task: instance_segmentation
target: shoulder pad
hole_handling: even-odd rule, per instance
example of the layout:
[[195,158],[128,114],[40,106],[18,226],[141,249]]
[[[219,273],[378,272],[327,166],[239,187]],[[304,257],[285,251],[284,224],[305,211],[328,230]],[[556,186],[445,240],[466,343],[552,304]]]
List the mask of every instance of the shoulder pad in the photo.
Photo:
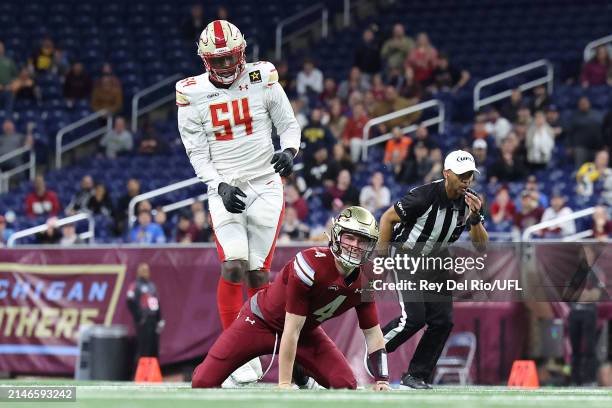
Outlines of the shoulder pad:
[[177,82],[175,87],[176,93],[176,105],[180,107],[190,105],[191,101],[189,89],[197,84],[195,77],[188,77]]
[[[272,63],[265,61],[260,61],[249,64],[248,71],[249,69],[249,78],[252,84],[261,81],[260,83],[265,86],[270,86],[277,82],[278,82],[278,73],[275,67]],[[257,76],[257,70],[260,73]]]

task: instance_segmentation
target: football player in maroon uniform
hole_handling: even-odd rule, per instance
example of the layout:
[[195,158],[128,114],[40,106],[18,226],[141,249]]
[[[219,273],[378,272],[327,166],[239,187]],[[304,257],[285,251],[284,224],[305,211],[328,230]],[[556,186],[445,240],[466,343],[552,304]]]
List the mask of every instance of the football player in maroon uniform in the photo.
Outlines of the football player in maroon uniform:
[[234,370],[251,359],[261,355],[279,353],[279,374],[278,387],[283,388],[292,388],[291,379],[294,362],[299,363],[308,375],[324,388],[344,388],[355,389],[357,385],[355,377],[346,359],[320,326],[321,323],[354,308],[367,345],[367,369],[376,381],[374,390],[389,390],[387,360],[383,335],[378,322],[377,311],[371,291],[363,290],[368,288],[368,280],[362,267],[370,258],[376,246],[379,230],[375,219],[371,213],[364,208],[353,206],[342,211],[333,223],[329,247],[314,247],[302,251],[286,264],[271,286],[257,293],[244,304],[238,317],[221,335],[209,351],[205,359],[194,371],[192,382],[194,388],[219,387]]

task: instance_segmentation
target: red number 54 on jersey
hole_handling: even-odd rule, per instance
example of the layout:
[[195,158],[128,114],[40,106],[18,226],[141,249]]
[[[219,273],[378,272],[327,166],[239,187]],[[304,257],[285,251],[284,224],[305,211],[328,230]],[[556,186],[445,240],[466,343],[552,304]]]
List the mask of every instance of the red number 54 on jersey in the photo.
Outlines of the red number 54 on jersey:
[[[232,140],[234,136],[232,129],[233,128],[240,125],[244,125],[246,134],[249,135],[253,133],[252,120],[249,109],[248,98],[245,97],[239,100],[233,100],[229,103],[227,102],[210,105],[212,124],[215,127],[223,127],[224,131],[214,132],[216,140]],[[230,108],[231,105],[231,115],[228,115]]]

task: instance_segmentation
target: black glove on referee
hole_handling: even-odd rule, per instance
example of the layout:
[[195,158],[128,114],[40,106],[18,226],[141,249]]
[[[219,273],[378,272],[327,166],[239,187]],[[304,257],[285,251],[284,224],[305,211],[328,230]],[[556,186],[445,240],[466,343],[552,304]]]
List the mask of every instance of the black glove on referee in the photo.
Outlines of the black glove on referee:
[[237,196],[247,197],[246,195],[240,188],[232,186],[223,182],[218,185],[218,194],[221,196],[224,206],[228,212],[237,214],[242,212],[245,208],[245,203]]
[[293,156],[294,158],[293,150],[288,148],[282,152],[274,154],[272,159],[270,163],[274,165],[274,169],[280,176],[285,177],[289,176],[293,170]]

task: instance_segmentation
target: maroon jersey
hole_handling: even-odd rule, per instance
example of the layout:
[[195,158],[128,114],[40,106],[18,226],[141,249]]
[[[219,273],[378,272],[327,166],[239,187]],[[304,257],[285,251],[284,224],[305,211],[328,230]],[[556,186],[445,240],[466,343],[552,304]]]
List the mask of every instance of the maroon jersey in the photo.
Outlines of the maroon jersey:
[[285,266],[270,287],[257,293],[255,301],[256,305],[251,304],[253,312],[261,317],[270,327],[282,332],[286,312],[306,317],[303,330],[311,330],[327,320],[340,315],[352,308],[356,308],[360,329],[368,329],[378,325],[377,310],[371,292],[363,290],[368,286],[365,274],[360,268],[347,277],[342,276],[338,271],[335,264],[335,260],[329,248],[323,247],[316,247],[304,250],[299,253],[289,262]]

